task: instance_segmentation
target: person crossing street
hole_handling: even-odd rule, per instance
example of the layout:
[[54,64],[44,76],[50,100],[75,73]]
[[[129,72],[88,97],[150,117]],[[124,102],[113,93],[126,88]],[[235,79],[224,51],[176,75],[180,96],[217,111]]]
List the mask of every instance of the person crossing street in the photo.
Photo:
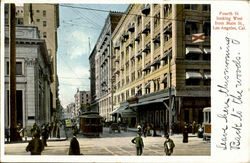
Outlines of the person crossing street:
[[139,132],[136,137],[134,137],[131,141],[134,145],[135,143],[137,154],[138,155],[142,155],[144,146],[143,139],[142,140],[141,135]]

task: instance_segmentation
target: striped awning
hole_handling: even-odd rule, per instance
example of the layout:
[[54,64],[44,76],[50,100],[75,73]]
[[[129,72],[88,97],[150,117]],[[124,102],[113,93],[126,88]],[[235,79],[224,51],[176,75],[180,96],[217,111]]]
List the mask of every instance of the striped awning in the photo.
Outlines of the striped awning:
[[202,54],[203,53],[201,49],[197,47],[186,47],[186,55],[190,53]]
[[211,54],[211,52],[210,48],[204,48],[205,55],[206,54]]
[[200,72],[186,72],[186,79],[202,79],[202,76]]
[[150,81],[146,84],[145,89],[149,89],[150,87]]
[[159,98],[161,99],[157,99],[143,102],[135,104],[130,105],[129,107],[134,107],[144,105],[156,103],[161,103],[165,100],[169,99],[167,98]]
[[166,74],[161,82],[162,83],[167,83],[167,76]]
[[204,78],[207,79],[211,79],[211,73],[209,72],[204,72]]

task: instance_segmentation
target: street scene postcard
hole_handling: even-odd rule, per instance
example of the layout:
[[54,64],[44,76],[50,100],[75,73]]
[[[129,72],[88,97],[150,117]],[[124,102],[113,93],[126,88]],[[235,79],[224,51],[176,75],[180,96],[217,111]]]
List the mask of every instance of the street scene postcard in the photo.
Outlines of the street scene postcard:
[[161,0],[155,1],[89,1],[18,1],[2,0],[1,5],[1,145],[1,162],[223,162],[244,163],[250,161],[249,98],[250,91],[249,76],[249,1],[188,1],[178,2]]

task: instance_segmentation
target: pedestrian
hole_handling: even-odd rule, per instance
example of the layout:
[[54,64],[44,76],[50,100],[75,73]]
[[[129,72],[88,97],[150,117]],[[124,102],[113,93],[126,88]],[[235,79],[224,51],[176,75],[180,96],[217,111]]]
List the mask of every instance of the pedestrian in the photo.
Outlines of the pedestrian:
[[140,134],[138,133],[136,137],[134,137],[131,141],[134,145],[135,143],[137,154],[138,155],[142,155],[144,146],[143,141],[143,139],[142,139]]
[[36,130],[34,133],[34,138],[31,140],[26,148],[26,151],[29,152],[30,150],[31,154],[32,155],[41,155],[41,153],[44,149],[44,147],[42,141],[40,139],[40,132],[39,134]]
[[33,138],[35,133],[35,132],[39,133],[40,136],[40,130],[37,124],[35,123],[34,122],[32,129],[31,127],[31,133]]
[[140,135],[142,132],[142,128],[140,124],[139,123],[137,127],[137,131]]
[[187,125],[184,126],[183,135],[183,143],[188,143],[188,129]]
[[196,132],[196,123],[197,122],[193,121],[192,126],[192,134],[194,135]]
[[173,148],[174,150],[175,145],[172,139],[169,138],[169,134],[167,133],[165,136],[166,139],[164,143],[164,150],[167,156],[168,154],[170,156],[173,152]]
[[80,148],[79,143],[76,137],[77,133],[73,131],[73,136],[70,142],[69,155],[80,155]]
[[25,127],[24,132],[25,141],[27,141],[28,132],[26,128]]
[[44,124],[41,132],[43,145],[47,147],[48,131],[45,125]]
[[56,133],[57,131],[57,138],[60,138],[60,124],[57,124]]

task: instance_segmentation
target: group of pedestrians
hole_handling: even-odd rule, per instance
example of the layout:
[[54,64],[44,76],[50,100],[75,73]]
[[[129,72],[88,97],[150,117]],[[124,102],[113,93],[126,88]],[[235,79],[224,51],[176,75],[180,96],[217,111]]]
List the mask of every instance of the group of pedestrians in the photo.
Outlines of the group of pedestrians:
[[[41,155],[41,154],[44,149],[44,148],[48,146],[47,143],[48,138],[52,136],[52,132],[53,134],[53,136],[57,136],[59,134],[55,135],[54,134],[53,132],[58,132],[58,130],[53,130],[50,124],[45,125],[44,123],[41,127],[41,130],[39,127],[35,122],[31,130],[32,138],[31,142],[30,140],[26,148],[26,151],[31,153],[31,155]],[[76,125],[74,125],[73,127],[72,125],[72,130],[73,136],[70,142],[70,145],[68,154],[71,155],[80,155],[80,148],[79,143],[76,137],[79,132],[79,131]],[[42,139],[39,138],[42,137]],[[59,136],[60,138],[60,135]]]
[[[142,155],[144,146],[143,140],[141,136],[142,136],[143,131],[144,131],[140,125],[138,125],[137,130],[137,136],[132,139],[131,141],[134,145],[135,144],[137,156]],[[172,139],[169,138],[169,134],[167,133],[166,132],[165,137],[166,139],[163,146],[164,146],[164,151],[166,154],[166,155],[170,156],[173,152],[175,145]],[[146,137],[145,134],[144,137]]]

